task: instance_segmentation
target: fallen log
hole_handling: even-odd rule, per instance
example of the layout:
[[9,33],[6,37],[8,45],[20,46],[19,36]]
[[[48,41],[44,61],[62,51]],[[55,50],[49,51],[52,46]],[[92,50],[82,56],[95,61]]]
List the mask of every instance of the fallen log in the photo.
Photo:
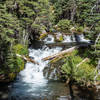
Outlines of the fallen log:
[[47,61],[45,60],[50,60],[56,57],[59,57],[65,54],[70,53],[74,50],[78,48],[79,47],[75,46],[73,47],[68,49],[55,54],[44,58],[41,60]]
[[94,43],[81,42],[68,42],[70,43],[66,42],[59,42],[55,43],[45,43],[45,45],[49,46],[47,47],[52,47],[61,46],[62,47],[63,46],[68,47],[75,46],[86,47],[93,44]]
[[69,56],[71,56],[71,52],[66,55],[61,55],[60,57],[56,57],[52,59],[49,63],[52,64],[50,63],[54,63],[60,60]]
[[23,55],[16,54],[16,56],[21,58],[32,63],[40,65],[39,64],[39,63],[30,58]]

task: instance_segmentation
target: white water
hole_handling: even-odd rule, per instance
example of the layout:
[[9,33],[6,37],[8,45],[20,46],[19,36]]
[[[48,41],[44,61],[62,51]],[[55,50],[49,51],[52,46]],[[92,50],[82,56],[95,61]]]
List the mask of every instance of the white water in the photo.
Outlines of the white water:
[[54,43],[54,36],[52,35],[48,35],[44,40],[44,42],[49,43]]
[[85,42],[90,43],[90,40],[86,40],[83,34],[79,34],[81,35],[76,35],[79,37],[77,38],[79,42]]
[[[79,42],[83,42],[90,43],[90,40],[86,40],[84,34],[77,35],[77,36],[76,38],[74,34],[71,35],[63,35],[63,39],[65,39],[61,42],[65,43],[64,42],[68,43],[67,42],[71,43],[69,42],[76,42],[77,39],[78,41]],[[45,38],[44,41],[46,43],[55,43],[55,40],[53,35],[47,35],[49,36]],[[57,39],[58,37],[58,40],[61,35],[61,33],[59,32],[57,33],[55,33]]]
[[83,42],[90,43],[90,40],[86,40],[84,35],[83,34],[77,35],[76,39],[77,38],[76,40],[74,34],[71,35],[64,35],[64,41],[62,42],[76,42],[77,39],[79,43],[80,42]]
[[71,35],[64,35],[64,37],[62,38],[64,38],[63,42],[72,42],[71,37]]
[[48,81],[44,78],[43,74],[43,70],[45,66],[46,67],[48,63],[48,61],[42,61],[42,58],[46,57],[59,52],[59,50],[60,52],[62,48],[58,47],[50,49],[48,47],[46,48],[44,47],[43,49],[39,49],[37,50],[33,49],[29,49],[29,55],[30,57],[34,57],[34,60],[38,62],[39,64],[39,65],[31,63],[28,62],[26,65],[26,67],[20,74],[22,77],[23,75],[22,80],[24,82],[29,83],[33,83],[38,84],[39,82],[39,86],[41,84],[45,85],[47,82]]
[[[68,100],[66,99],[68,95],[69,95],[67,87],[62,83],[56,81],[48,82],[51,80],[46,79],[43,75],[43,71],[44,67],[46,67],[48,63],[48,61],[42,61],[42,58],[52,55],[56,53],[57,53],[63,49],[60,47],[56,47],[51,49],[45,46],[41,49],[29,49],[29,56],[33,58],[34,56],[34,60],[38,62],[39,64],[39,65],[28,62],[27,62],[24,70],[20,72],[20,73],[17,78],[17,79],[12,86],[11,94],[10,95],[10,99],[8,100],[13,100],[14,97],[14,100],[45,100],[45,99],[43,98],[49,98],[47,99],[46,100],[52,100],[52,99],[52,98],[56,97],[55,99],[53,99],[54,100],[59,100],[57,99],[56,99],[58,95],[59,99],[60,100]],[[52,78],[55,73],[55,70],[51,73],[50,78]],[[61,99],[64,97],[65,99]],[[58,87],[59,85],[59,89]],[[41,98],[43,99],[40,99]]]
[[[39,63],[39,65],[28,62],[27,62],[24,70],[20,72],[20,73],[17,78],[17,79],[12,86],[11,94],[10,95],[10,99],[8,100],[70,100],[67,98],[70,98],[68,91],[69,91],[67,87],[62,83],[56,81],[52,81],[52,82],[44,77],[43,74],[43,69],[47,66],[49,61],[41,61],[43,60],[41,59],[54,54],[57,53],[63,49],[60,47],[51,48],[51,49],[45,46],[44,45],[42,49],[29,49],[29,56],[33,58],[34,58],[35,61]],[[45,40],[45,42],[51,43],[54,42],[54,37],[51,35],[49,35]],[[53,73],[52,71],[49,77],[51,79],[57,79],[56,74],[56,69],[54,69]],[[74,38],[74,35],[73,37],[69,36],[65,36],[65,41],[70,42],[75,41],[75,40],[71,38]],[[84,40],[83,36],[84,35],[80,36],[81,40]]]

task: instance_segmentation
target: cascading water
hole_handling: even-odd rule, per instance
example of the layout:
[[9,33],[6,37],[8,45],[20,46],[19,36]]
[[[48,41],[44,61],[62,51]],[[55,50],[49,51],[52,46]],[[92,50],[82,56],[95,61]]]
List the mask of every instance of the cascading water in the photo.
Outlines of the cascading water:
[[90,40],[86,40],[83,34],[79,34],[81,35],[77,35],[77,41],[79,42],[83,42],[90,43]]
[[[63,41],[61,42],[66,43],[71,43],[80,42],[91,43],[91,41],[90,40],[86,40],[84,34],[82,34],[76,35],[76,38],[74,34],[68,35],[62,35],[62,33],[58,32],[56,34],[55,32],[56,38],[60,38],[58,37],[63,36]],[[55,43],[55,39],[53,35],[49,35],[43,40],[46,44],[51,43]]]
[[53,43],[54,41],[54,36],[52,35],[48,35],[44,40],[44,42],[49,43]]
[[[16,80],[11,86],[9,97],[9,99],[7,100],[71,100],[70,91],[69,93],[69,88],[65,86],[65,84],[60,82],[56,80],[55,79],[57,79],[56,72],[55,74],[56,70],[55,68],[51,73],[48,80],[43,75],[43,69],[47,66],[49,61],[42,61],[42,58],[44,58],[48,56],[52,55],[61,51],[62,49],[62,47],[57,47],[51,48],[51,49],[46,46],[41,47],[43,48],[33,49],[29,49],[29,56],[37,62],[39,63],[39,65],[28,62],[27,62],[24,70],[20,72]],[[49,43],[54,43],[54,37],[51,35],[49,35],[44,41],[44,42]],[[64,36],[66,42],[70,42],[75,41],[75,37],[73,36]],[[84,40],[83,36],[82,34],[81,41],[82,39]],[[82,100],[80,99],[75,99],[78,100]],[[74,38],[73,40],[70,38]],[[51,79],[53,79],[54,77],[54,80]]]
[[70,35],[64,35],[64,41],[62,42],[76,42],[77,39],[77,42],[83,42],[90,43],[91,41],[90,40],[86,40],[84,34],[76,35],[76,36],[75,38],[74,34]]
[[72,42],[71,37],[71,35],[64,35],[64,41],[62,42]]
[[[39,63],[39,65],[28,62],[26,64],[25,69],[21,72],[19,74],[16,81],[14,82],[12,86],[11,91],[9,98],[9,100],[57,100],[57,97],[59,97],[59,100],[66,100],[66,92],[68,97],[68,89],[66,88],[65,87],[64,83],[59,82],[59,83],[56,81],[51,81],[46,79],[43,75],[43,71],[44,67],[48,64],[48,61],[42,61],[42,58],[46,57],[53,54],[57,53],[63,49],[60,47],[56,47],[51,49],[45,46],[41,49],[29,49],[29,56],[33,58],[35,58],[33,59]],[[61,86],[58,88],[56,87]]]

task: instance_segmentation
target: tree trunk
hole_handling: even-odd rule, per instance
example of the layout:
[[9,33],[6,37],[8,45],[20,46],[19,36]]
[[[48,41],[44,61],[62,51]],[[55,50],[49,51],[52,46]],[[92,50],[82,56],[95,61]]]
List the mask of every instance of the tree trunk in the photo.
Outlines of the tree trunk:
[[44,58],[41,60],[47,61],[45,60],[50,60],[56,57],[59,57],[65,54],[70,53],[79,47],[75,46],[73,47],[68,49],[55,54]]
[[39,63],[28,57],[26,57],[23,55],[16,54],[16,56],[17,56],[24,59],[25,60],[31,62],[35,64],[38,64],[39,66]]

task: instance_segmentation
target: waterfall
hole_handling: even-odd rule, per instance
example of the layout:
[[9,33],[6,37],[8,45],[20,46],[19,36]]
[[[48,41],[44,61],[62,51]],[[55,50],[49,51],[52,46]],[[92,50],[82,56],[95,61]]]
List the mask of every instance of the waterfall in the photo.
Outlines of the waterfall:
[[34,83],[39,84],[37,83],[41,84],[39,83],[46,84],[47,80],[45,79],[43,75],[43,71],[44,67],[46,67],[48,63],[48,61],[45,61],[45,62],[41,60],[43,58],[48,56],[59,52],[59,50],[60,52],[62,48],[58,47],[50,49],[49,48],[44,46],[42,49],[37,49],[39,50],[33,49],[29,49],[29,55],[30,57],[34,57],[34,60],[38,62],[39,64],[40,65],[29,63],[30,62],[26,63],[26,68],[21,72],[20,73],[21,77],[22,75],[22,81],[25,82],[30,83]]
[[[45,77],[44,78],[43,72],[44,68],[49,67],[48,65],[49,61],[43,61],[42,59],[51,55],[55,54],[59,52],[64,48],[60,47],[56,47],[50,48],[45,45],[41,46],[43,47],[37,49],[31,48],[29,50],[29,56],[37,62],[40,64],[37,64],[39,65],[28,62],[26,63],[25,68],[24,70],[20,72],[16,80],[12,85],[11,91],[9,96],[9,100],[69,100],[68,98],[70,97],[68,91],[68,87],[65,87],[65,84],[57,81],[57,70],[55,67],[54,70],[49,74],[50,73],[46,73],[46,77],[47,75],[48,79]],[[75,36],[73,35],[65,35],[64,37],[64,41],[62,42],[74,42],[75,40]],[[54,38],[53,35],[48,35],[48,37],[44,39],[44,42],[47,43],[52,43],[54,42]],[[80,39],[81,41],[85,41],[85,40],[83,35],[81,35],[77,38]]]
[[86,40],[84,36],[84,34],[79,34],[81,35],[76,35],[76,40],[79,42],[83,42],[90,43],[91,41],[90,40]]
[[64,35],[63,38],[64,36],[64,41],[62,42],[76,42],[76,40],[74,34],[70,35]]
[[45,43],[54,43],[54,36],[52,35],[48,35],[44,40]]
[[[56,38],[58,38],[62,35],[63,36],[63,42],[62,40],[63,44],[65,41],[65,43],[76,42],[82,42],[91,43],[91,41],[86,39],[85,38],[84,34],[78,34],[77,33],[76,38],[74,34],[68,35],[63,35],[60,33],[61,32],[57,32],[56,34],[55,32]],[[54,35],[49,35],[43,40],[46,44],[51,43],[55,43],[55,40]]]
[[63,42],[72,42],[71,37],[71,35],[64,35],[64,37],[62,38],[64,38]]
[[[27,62],[24,70],[20,72],[18,76],[16,81],[13,83],[10,95],[9,100],[58,100],[58,99],[54,99],[58,94],[59,98],[59,100],[64,100],[62,99],[65,95],[66,100],[69,94],[68,93],[66,97],[66,94],[68,90],[67,87],[65,87],[64,83],[62,83],[55,81],[54,82],[47,79],[43,76],[43,69],[47,66],[49,61],[42,61],[42,58],[46,57],[50,55],[52,55],[56,53],[57,53],[63,49],[60,47],[51,48],[51,49],[45,46],[44,45],[42,49],[29,49],[29,56],[33,59],[39,63],[39,65],[28,62]],[[50,78],[51,80],[53,76],[54,77],[56,78],[55,75],[56,69],[53,69],[55,70],[51,73]],[[59,89],[58,87],[59,85]]]

